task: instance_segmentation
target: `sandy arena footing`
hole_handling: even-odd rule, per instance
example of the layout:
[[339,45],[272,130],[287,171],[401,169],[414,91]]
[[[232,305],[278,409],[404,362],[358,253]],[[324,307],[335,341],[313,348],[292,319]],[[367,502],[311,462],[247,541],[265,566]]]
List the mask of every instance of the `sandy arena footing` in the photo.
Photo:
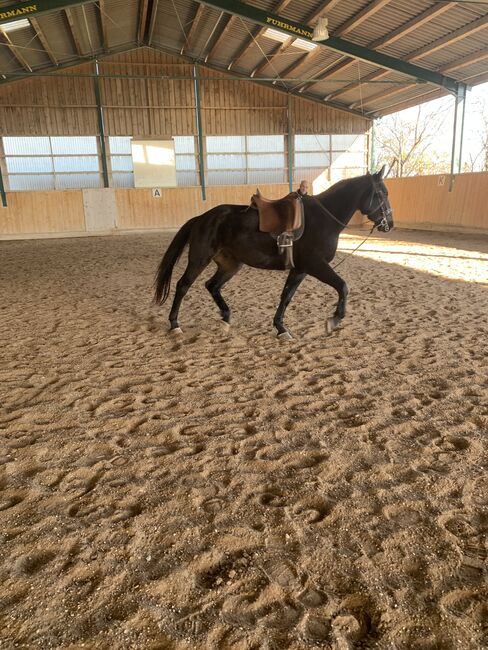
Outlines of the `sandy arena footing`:
[[[288,310],[286,322],[296,339],[277,342],[271,323],[286,275],[244,268],[222,291],[233,311],[231,330],[222,328],[217,310],[203,284],[213,270],[210,266],[189,293],[181,309],[182,335],[167,336],[167,308],[150,307],[152,279],[171,234],[59,240],[0,242],[0,436],[0,647],[7,648],[226,650],[380,648],[386,650],[477,650],[487,647],[488,594],[486,533],[488,529],[488,238],[396,231],[372,240],[338,269],[352,290],[345,324],[330,337],[325,337],[325,321],[337,299],[332,290],[307,277]],[[342,238],[342,248],[353,249],[360,236]]]

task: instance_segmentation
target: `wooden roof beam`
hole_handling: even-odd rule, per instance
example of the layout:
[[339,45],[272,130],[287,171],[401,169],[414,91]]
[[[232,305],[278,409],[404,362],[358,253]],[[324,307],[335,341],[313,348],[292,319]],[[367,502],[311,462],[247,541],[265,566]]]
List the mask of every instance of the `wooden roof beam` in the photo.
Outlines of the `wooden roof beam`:
[[145,43],[145,36],[147,19],[148,9],[148,4],[149,0],[140,0],[139,7],[138,17],[137,38],[137,43],[141,45]]
[[219,48],[223,39],[227,36],[228,33],[236,19],[236,16],[230,16],[222,30],[208,53],[206,56],[205,61],[207,61],[212,58]]
[[[230,63],[227,68],[229,70],[239,62],[243,57],[247,51],[254,43],[256,39],[266,31],[267,27],[259,27],[251,31],[251,35],[248,37],[244,43],[239,49],[234,58]],[[281,0],[273,7],[273,12],[278,13],[286,8],[291,1],[292,0]]]
[[200,55],[206,63],[207,57],[206,53],[209,46],[216,32],[220,22],[225,15],[225,13],[221,12],[213,27],[211,32],[206,41],[201,51]]
[[158,8],[158,0],[153,0],[149,19],[149,23],[147,33],[147,45],[150,46],[151,44],[153,34],[155,25]]
[[[372,42],[367,46],[373,49],[386,47],[444,13],[455,5],[455,2],[449,2],[431,7],[402,25],[388,34]],[[339,73],[352,66],[356,61],[354,58],[346,57],[332,69],[328,67],[314,76],[319,77],[326,78]],[[305,84],[302,90],[309,88],[312,84]]]
[[58,66],[59,63],[52,50],[40,26],[37,18],[30,18],[30,22],[35,32],[37,37],[44,49],[50,60],[54,65]]
[[[453,94],[458,92],[460,84],[457,80],[401,59],[367,48],[356,43],[335,36],[331,36],[326,40],[318,42],[317,45],[326,49],[345,54],[360,61],[372,64],[376,67],[402,74],[422,82],[427,82],[446,89]],[[285,17],[277,15],[247,4],[237,0],[200,0],[205,4],[230,14],[234,14],[264,27],[273,26],[273,28],[288,35],[295,35],[308,42],[313,42],[313,30],[310,26],[290,20]]]
[[[479,62],[488,58],[488,49],[473,53],[464,57],[458,61],[445,65],[438,69],[439,72],[451,72],[454,70]],[[362,104],[366,104],[377,99],[381,99],[383,97],[394,95],[408,88],[410,88],[417,84],[411,84],[398,88],[392,89],[378,93],[363,100]],[[362,103],[360,101],[356,101],[350,105],[350,109],[358,106]]]
[[72,14],[70,8],[65,8],[64,11],[68,24],[72,41],[75,47],[76,53],[80,56],[84,56],[84,52],[83,52],[79,38],[76,31]]
[[109,49],[107,28],[106,15],[107,15],[106,8],[105,0],[98,0],[98,17],[101,35],[102,35],[102,46],[104,51],[108,51]]
[[21,66],[25,70],[32,73],[32,68],[22,54],[20,50],[11,40],[7,33],[6,33],[0,28],[0,43],[6,46],[14,58]]
[[[415,51],[404,57],[404,60],[408,62],[422,58],[447,46],[457,42],[462,39],[471,34],[479,32],[481,30],[488,28],[488,16],[484,16],[459,29]],[[389,74],[388,71],[378,71],[366,76],[360,81],[354,82],[326,96],[326,99],[329,100],[339,96],[367,81],[383,78]],[[441,67],[440,72],[444,71]],[[357,105],[357,101],[353,104]]]
[[191,27],[187,37],[185,43],[180,52],[181,55],[184,55],[191,47],[192,40],[198,28],[200,21],[205,10],[205,5],[199,3],[197,10],[193,19]]
[[449,45],[451,45],[463,39],[488,27],[488,14],[482,17],[437,40],[432,43],[426,45],[407,56],[406,60],[411,61],[415,61],[439,50]]
[[[291,37],[282,44],[277,46],[270,54],[268,57],[263,57],[252,73],[254,77],[265,68],[268,63],[270,58],[282,53],[284,52],[283,45],[286,45],[285,49],[288,49],[297,40],[295,37]],[[307,24],[312,23],[318,19],[325,11],[329,11],[341,0],[327,0],[321,7],[310,14],[304,19]],[[300,58],[300,62],[304,62],[307,57],[310,61],[310,57],[320,48],[315,47],[315,50],[306,53],[304,56]],[[288,67],[280,76],[284,77],[287,76],[289,71],[293,70],[295,65],[298,65],[298,61],[291,66]],[[260,36],[267,29],[264,29],[260,31]],[[283,10],[284,6],[279,9]]]
[[488,49],[483,49],[485,50],[480,50],[448,64],[446,64],[439,69],[439,71],[444,72],[451,72],[470,65],[475,64],[488,58]]
[[278,44],[268,56],[263,58],[251,73],[250,77],[257,76],[269,65],[273,65],[274,58],[281,56],[283,54],[292,46],[296,39],[290,37],[285,41]]

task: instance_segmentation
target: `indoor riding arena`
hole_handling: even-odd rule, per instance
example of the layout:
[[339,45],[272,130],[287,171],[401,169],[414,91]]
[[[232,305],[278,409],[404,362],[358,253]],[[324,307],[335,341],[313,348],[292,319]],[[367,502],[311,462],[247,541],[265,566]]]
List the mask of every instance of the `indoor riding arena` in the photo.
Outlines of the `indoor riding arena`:
[[[488,79],[488,3],[382,0],[41,0],[21,3],[0,1],[0,641],[1,649],[138,650],[481,650],[488,647],[488,209],[488,172],[461,173],[466,93]],[[390,178],[375,152],[376,119],[445,96],[450,104],[445,136],[452,144],[452,163],[445,174]],[[303,237],[291,243],[294,267],[285,263],[272,236],[261,227],[253,193],[277,200],[297,189],[307,179],[310,194],[264,205],[280,216],[282,206],[299,206]],[[307,234],[314,223],[341,234],[335,257]],[[167,303],[153,303],[155,276],[161,277],[170,257],[174,269]],[[211,249],[183,290],[189,240],[192,252],[208,242]],[[178,320],[168,321],[177,286],[183,300]],[[283,291],[284,310],[301,280],[282,325],[274,316]],[[228,281],[219,294],[214,260]],[[333,209],[328,201],[340,188],[348,193]],[[180,227],[211,209],[210,214],[184,227],[161,262]],[[372,199],[355,198],[361,182]],[[230,219],[243,230],[231,235]],[[242,258],[227,252],[241,245]]]

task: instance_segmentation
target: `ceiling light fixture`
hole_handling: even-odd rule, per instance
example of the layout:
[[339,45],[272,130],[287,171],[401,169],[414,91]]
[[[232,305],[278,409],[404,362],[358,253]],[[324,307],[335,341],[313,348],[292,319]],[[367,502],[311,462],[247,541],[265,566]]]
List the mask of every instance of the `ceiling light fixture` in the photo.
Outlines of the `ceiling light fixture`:
[[328,17],[320,17],[317,23],[314,28],[312,37],[312,41],[321,41],[329,39],[328,24]]

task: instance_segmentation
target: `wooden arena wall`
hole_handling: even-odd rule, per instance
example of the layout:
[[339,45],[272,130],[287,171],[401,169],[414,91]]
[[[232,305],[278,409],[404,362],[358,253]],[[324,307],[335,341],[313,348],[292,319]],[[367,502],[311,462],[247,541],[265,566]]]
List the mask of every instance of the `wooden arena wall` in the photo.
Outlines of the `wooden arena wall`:
[[453,189],[449,192],[450,175],[440,175],[420,176],[397,179],[388,179],[386,183],[388,188],[390,200],[394,213],[394,224],[399,227],[418,229],[488,232],[488,172],[455,174]]
[[[162,198],[153,198],[151,189],[99,189],[35,192],[8,192],[8,207],[0,210],[0,238],[22,238],[32,236],[52,236],[98,234],[121,231],[137,231],[178,227],[190,218],[204,212],[214,206],[223,203],[234,203],[248,205],[252,191],[250,186],[240,186],[207,187],[207,202],[202,202],[200,187],[162,189]],[[287,184],[262,185],[262,192],[272,198],[280,198],[287,190]],[[101,223],[106,222],[107,214],[112,215],[112,224],[106,227],[97,227],[97,216]]]

